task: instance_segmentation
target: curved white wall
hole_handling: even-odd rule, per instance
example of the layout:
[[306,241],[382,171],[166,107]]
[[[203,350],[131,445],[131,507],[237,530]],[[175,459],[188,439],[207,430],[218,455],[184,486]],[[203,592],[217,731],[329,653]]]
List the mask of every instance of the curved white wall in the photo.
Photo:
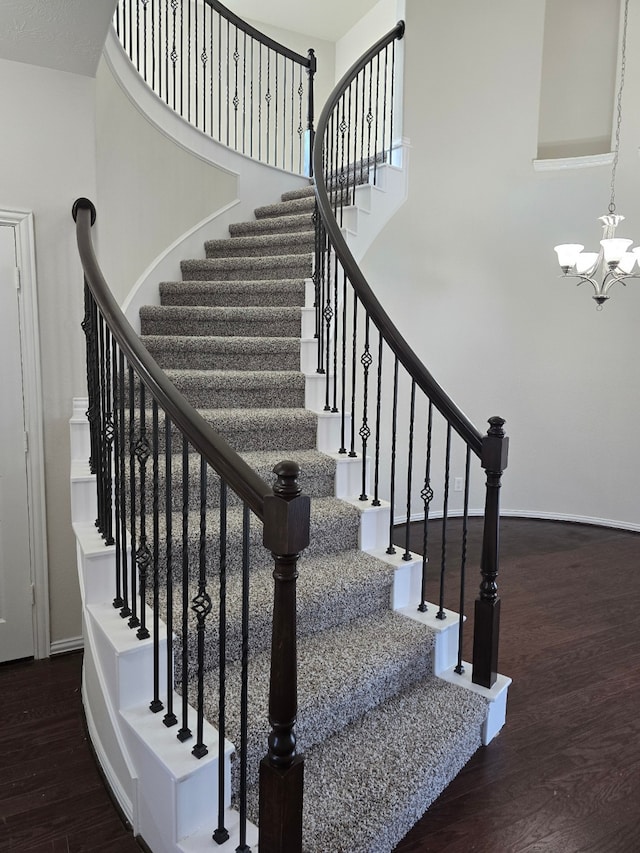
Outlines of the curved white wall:
[[[508,0],[455,0],[438,4],[406,0],[404,132],[413,142],[408,199],[364,258],[364,271],[401,330],[440,382],[483,432],[489,415],[505,416],[511,441],[510,466],[504,477],[502,505],[507,512],[598,521],[640,528],[640,452],[636,446],[640,410],[640,360],[637,328],[640,315],[640,282],[618,290],[600,313],[584,286],[577,291],[572,281],[560,281],[553,246],[560,242],[582,242],[596,248],[602,232],[596,218],[607,211],[610,167],[535,173],[544,21],[544,1],[516,5]],[[627,216],[624,233],[640,242],[640,112],[640,61],[632,34],[640,31],[640,1],[631,0],[624,117],[617,187],[618,210]],[[395,308],[411,303],[411,312]]]

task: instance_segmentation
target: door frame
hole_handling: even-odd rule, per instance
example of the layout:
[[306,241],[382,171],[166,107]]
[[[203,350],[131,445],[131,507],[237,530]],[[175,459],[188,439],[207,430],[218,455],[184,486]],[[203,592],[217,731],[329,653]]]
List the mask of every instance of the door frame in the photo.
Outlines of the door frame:
[[32,211],[0,207],[0,225],[14,227],[17,263],[19,271],[19,310],[25,426],[28,436],[28,451],[26,455],[26,469],[28,492],[29,522],[30,570],[34,593],[33,621],[34,653],[35,658],[47,658],[50,652],[49,580],[48,573],[44,465],[44,426],[35,254],[34,219]]

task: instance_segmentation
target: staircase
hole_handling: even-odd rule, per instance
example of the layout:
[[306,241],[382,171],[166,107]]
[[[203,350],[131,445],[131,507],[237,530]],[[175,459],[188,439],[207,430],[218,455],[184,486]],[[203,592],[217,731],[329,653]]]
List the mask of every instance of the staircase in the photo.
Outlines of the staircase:
[[[141,340],[180,391],[263,478],[272,482],[274,465],[287,457],[300,463],[302,493],[311,496],[311,544],[300,559],[298,586],[298,751],[305,754],[304,849],[307,853],[369,853],[391,851],[481,744],[481,730],[487,716],[487,699],[434,675],[435,631],[422,621],[397,613],[396,564],[385,558],[376,530],[388,528],[388,507],[374,508],[357,500],[357,472],[352,479],[347,469],[359,462],[333,452],[340,444],[332,435],[332,416],[322,411],[314,368],[312,261],[314,195],[311,187],[283,195],[279,203],[255,210],[255,220],[231,226],[229,239],[205,243],[206,258],[182,262],[183,281],[160,284],[161,305],[141,309]],[[249,819],[258,824],[257,790],[258,766],[266,747],[273,561],[262,545],[259,524],[251,527],[249,714],[247,757]],[[240,724],[234,710],[240,708],[242,510],[229,494],[227,537],[227,738],[238,745]],[[212,582],[213,611],[206,627],[205,717],[215,726],[218,720],[218,652],[216,584]],[[192,512],[190,550],[194,556],[189,601],[197,595],[198,512],[196,494],[198,458],[190,460]],[[217,475],[209,469],[207,489],[208,534],[213,555],[219,522],[220,485]],[[182,522],[182,455],[176,452],[171,465],[176,530]],[[176,551],[172,582],[176,613],[183,595]],[[195,694],[195,663],[190,643],[189,670],[190,693]],[[166,590],[166,560],[160,556],[160,590]],[[232,792],[238,790],[237,762],[231,761]],[[160,615],[167,615],[166,595],[160,592]],[[193,614],[189,635],[195,637],[196,620]],[[176,653],[177,678],[181,676],[180,655]],[[165,489],[163,464],[158,474]],[[209,574],[216,575],[215,556]]]

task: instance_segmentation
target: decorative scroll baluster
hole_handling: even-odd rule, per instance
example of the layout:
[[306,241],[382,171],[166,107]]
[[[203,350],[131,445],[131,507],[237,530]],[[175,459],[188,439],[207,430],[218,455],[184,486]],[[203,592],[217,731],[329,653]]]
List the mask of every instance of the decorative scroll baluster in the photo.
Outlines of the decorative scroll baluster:
[[234,148],[238,151],[238,110],[239,106],[238,83],[238,75],[239,71],[238,66],[240,56],[238,50],[238,30],[236,26],[235,31],[235,46],[233,55],[234,67],[234,94],[233,98],[234,116]]
[[229,833],[225,826],[225,778],[224,745],[226,730],[226,640],[227,620],[226,603],[227,581],[227,490],[225,481],[221,478],[220,487],[220,495],[219,518],[220,523],[219,538],[219,657],[218,665],[219,671],[219,693],[218,726],[219,747],[218,762],[219,773],[218,780],[218,825],[213,835],[213,839],[220,845],[229,839]]
[[462,537],[461,550],[461,569],[459,611],[458,642],[458,656],[455,671],[458,675],[464,673],[464,667],[462,662],[463,638],[465,615],[465,604],[466,572],[468,529],[469,497],[470,463],[470,456],[471,452],[468,446],[466,450],[465,473]]
[[424,510],[422,556],[422,566],[421,599],[417,609],[421,612],[426,612],[428,608],[427,605],[427,575],[428,553],[428,527],[430,506],[434,496],[433,490],[431,486],[431,467],[432,445],[433,413],[433,404],[430,399],[428,410],[427,437],[425,471],[424,485],[421,491],[421,497],[423,501]]
[[146,393],[145,384],[140,382],[140,432],[135,448],[135,453],[139,467],[140,509],[139,542],[135,557],[138,573],[140,600],[140,625],[137,635],[138,639],[146,639],[150,636],[146,624],[145,606],[148,572],[151,561],[151,553],[147,544],[146,513],[146,466],[150,453],[150,449],[146,427]]
[[200,516],[198,593],[192,604],[192,608],[196,615],[197,625],[197,730],[196,737],[197,741],[192,750],[192,754],[199,759],[209,753],[204,741],[204,661],[205,639],[205,621],[212,609],[211,599],[207,591],[206,566],[206,548],[207,526],[206,520],[207,500],[207,467],[206,460],[201,455],[200,460]]
[[443,498],[442,536],[441,551],[440,585],[439,606],[439,610],[435,617],[441,620],[447,619],[444,607],[444,583],[446,570],[447,550],[448,505],[449,495],[450,464],[451,444],[451,425],[447,422],[447,430]]
[[302,849],[303,774],[304,758],[296,753],[295,725],[297,713],[296,589],[297,565],[300,552],[309,545],[310,499],[302,494],[298,483],[299,467],[295,462],[283,461],[273,468],[278,480],[272,494],[265,498],[264,526],[264,545],[273,555],[275,563],[274,578],[274,598],[269,706],[269,719],[271,730],[268,740],[268,751],[260,765],[259,799],[260,825],[260,846],[271,853],[282,853]]
[[189,636],[188,628],[189,600],[189,448],[187,439],[183,435],[182,446],[182,599],[181,603],[182,611],[181,625],[182,637],[181,666],[182,664],[181,682],[182,702],[181,715],[182,719],[180,728],[176,736],[182,743],[193,736],[188,724],[188,680]]
[[267,68],[266,91],[265,95],[266,109],[266,161],[268,165],[270,162],[270,152],[271,148],[270,141],[270,121],[271,117],[270,112],[270,106],[272,97],[270,85],[271,69],[271,52],[269,48],[267,48]]
[[174,632],[173,627],[174,622],[173,613],[173,503],[172,444],[171,423],[169,417],[165,414],[165,425],[164,429],[165,441],[165,503],[166,535],[165,548],[166,574],[166,589],[167,611],[166,616],[167,638],[166,675],[167,687],[167,709],[163,719],[164,726],[170,727],[177,724],[178,720],[174,712],[173,701]]
[[508,454],[508,440],[503,429],[505,421],[497,416],[489,419],[490,428],[483,440],[481,462],[487,477],[481,569],[482,580],[479,597],[475,603],[473,660],[473,682],[488,688],[494,684],[497,678],[500,602],[497,587],[499,544],[499,495],[502,473],[507,468]]
[[307,128],[309,139],[309,162],[308,173],[310,177],[313,177],[313,150],[315,134],[314,125],[314,79],[316,71],[317,63],[314,50],[309,48],[308,55],[308,67],[307,71],[308,77],[308,100],[307,123]]
[[[331,255],[326,252],[326,274],[323,279],[326,301],[323,311],[323,318],[325,325],[325,353],[324,362],[328,374],[330,359],[331,329],[334,312],[331,301]],[[328,376],[325,385],[325,400],[324,411],[330,411],[330,384]]]
[[346,395],[347,391],[346,386],[346,376],[347,344],[346,340],[347,318],[347,279],[346,274],[343,269],[342,317],[342,332],[341,365],[341,439],[339,454],[346,454]]
[[369,370],[373,361],[370,351],[370,322],[369,315],[365,314],[365,334],[364,351],[360,359],[363,369],[363,407],[362,424],[360,428],[359,433],[362,443],[361,487],[361,493],[359,499],[365,502],[368,498],[366,487],[366,471],[367,449],[368,441],[370,437],[371,431],[368,425],[368,392]]

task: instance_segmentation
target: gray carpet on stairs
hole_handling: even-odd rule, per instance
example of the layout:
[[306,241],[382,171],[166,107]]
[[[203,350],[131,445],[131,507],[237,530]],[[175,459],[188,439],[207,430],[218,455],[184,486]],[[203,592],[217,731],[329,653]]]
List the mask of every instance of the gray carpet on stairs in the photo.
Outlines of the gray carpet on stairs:
[[[229,239],[206,242],[206,258],[182,261],[183,281],[160,283],[160,305],[141,308],[141,339],[181,392],[267,482],[273,482],[273,465],[285,458],[295,458],[301,466],[300,486],[312,497],[311,544],[300,559],[298,586],[299,686],[298,745],[305,752],[304,853],[389,853],[479,746],[486,701],[432,677],[433,631],[389,610],[394,568],[358,549],[360,509],[334,497],[336,460],[316,450],[318,416],[304,408],[305,380],[300,371],[301,311],[305,296],[305,281],[312,273],[314,189],[310,186],[284,194],[280,202],[256,209],[254,221],[231,225]],[[260,523],[251,517],[249,574],[250,676],[248,749],[249,817],[257,823],[257,766],[266,749],[273,560],[263,547]],[[242,649],[241,566],[242,514],[239,500],[229,491],[226,541],[227,595],[227,737],[239,745],[240,658]],[[214,607],[208,620],[204,657],[206,713],[214,726],[218,721],[219,589],[220,478],[213,470],[206,471],[208,590]],[[174,427],[171,463],[172,545],[170,550],[173,612],[179,614],[182,600],[182,461],[180,437]],[[200,531],[199,458],[188,454],[188,599],[196,596]],[[194,699],[197,669],[194,612],[189,612],[189,694]],[[159,607],[167,618],[167,554],[161,550]],[[157,484],[163,496],[168,481],[162,430]],[[174,622],[176,677],[181,679],[181,625]],[[232,762],[232,793],[238,795],[238,757]],[[360,165],[347,176],[351,185],[359,179]]]

